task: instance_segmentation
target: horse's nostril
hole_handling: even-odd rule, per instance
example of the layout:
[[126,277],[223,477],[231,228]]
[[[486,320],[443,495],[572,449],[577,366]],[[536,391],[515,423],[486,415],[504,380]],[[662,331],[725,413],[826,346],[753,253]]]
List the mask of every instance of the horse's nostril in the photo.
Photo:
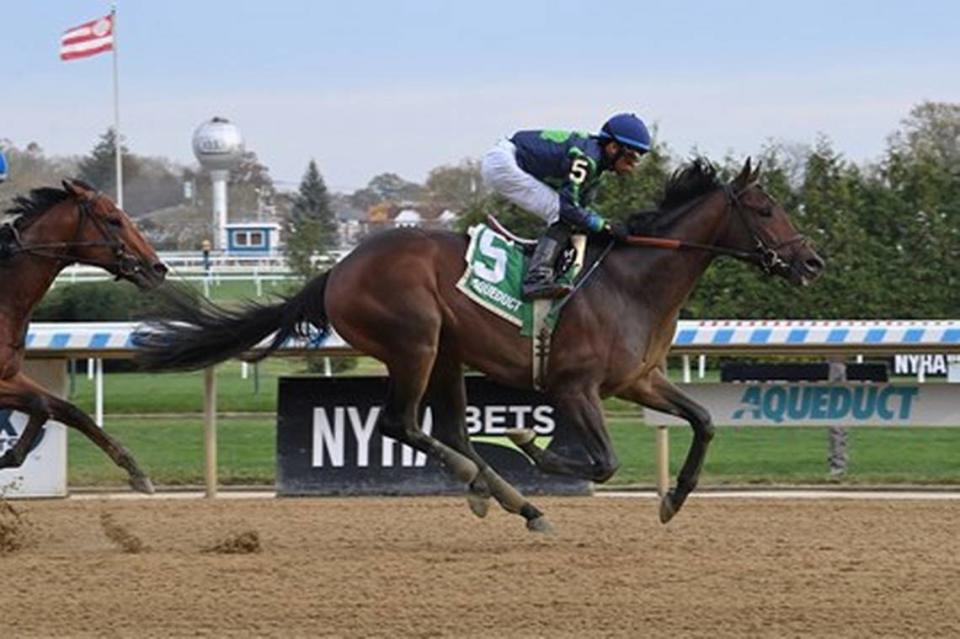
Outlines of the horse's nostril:
[[168,268],[162,263],[158,262],[153,265],[154,271],[159,275],[166,275],[168,272]]
[[816,257],[812,257],[807,259],[805,263],[806,267],[812,272],[817,272],[821,271],[825,266],[825,262],[821,259]]

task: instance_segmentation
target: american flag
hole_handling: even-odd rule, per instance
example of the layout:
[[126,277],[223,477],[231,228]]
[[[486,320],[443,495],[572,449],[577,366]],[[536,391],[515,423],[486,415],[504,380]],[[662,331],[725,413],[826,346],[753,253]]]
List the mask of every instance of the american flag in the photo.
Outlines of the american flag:
[[60,60],[70,60],[88,57],[106,51],[113,50],[113,19],[111,14],[77,26],[66,30],[61,38],[60,55]]

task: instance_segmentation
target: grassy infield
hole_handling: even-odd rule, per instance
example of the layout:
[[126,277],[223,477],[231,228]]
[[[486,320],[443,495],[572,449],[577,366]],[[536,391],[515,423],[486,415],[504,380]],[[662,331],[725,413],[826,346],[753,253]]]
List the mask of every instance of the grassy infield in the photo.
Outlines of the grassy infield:
[[[202,382],[200,374],[166,375],[159,378],[135,374],[107,374],[106,379],[106,429],[128,446],[159,485],[202,484]],[[219,369],[219,411],[244,414],[221,417],[218,450],[220,477],[224,484],[272,484],[274,471],[274,435],[277,377],[296,372],[304,365],[298,360],[271,360],[261,366],[259,394],[254,394],[254,379],[241,380],[239,364],[231,363]],[[707,459],[703,484],[827,483],[832,481],[826,471],[827,436],[824,428],[722,428]],[[859,428],[850,430],[851,471],[841,483],[960,483],[960,429]],[[652,484],[654,480],[654,434],[625,403],[611,402],[607,407],[608,421],[622,465],[612,484]],[[70,486],[122,485],[125,477],[91,444],[71,430],[69,444]],[[672,469],[675,474],[689,443],[689,429],[671,430]],[[73,400],[92,413],[92,383],[78,375]],[[357,374],[378,374],[377,363],[363,361]]]

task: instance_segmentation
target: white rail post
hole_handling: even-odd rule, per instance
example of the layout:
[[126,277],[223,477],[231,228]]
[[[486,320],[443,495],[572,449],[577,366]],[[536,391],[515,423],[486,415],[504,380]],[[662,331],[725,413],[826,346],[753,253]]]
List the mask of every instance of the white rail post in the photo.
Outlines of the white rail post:
[[683,355],[682,359],[683,383],[691,383],[692,379],[691,370],[691,363],[689,355]]
[[705,378],[706,372],[706,355],[702,354],[698,356],[698,378],[702,380]]
[[103,359],[98,357],[95,361],[95,421],[98,426],[103,428],[104,422],[104,382]]
[[656,461],[657,491],[659,496],[662,497],[666,495],[670,487],[669,466],[669,426],[661,425],[656,428]]
[[216,369],[212,365],[204,370],[204,452],[205,464],[204,468],[205,488],[205,497],[214,498],[217,494],[217,402]]

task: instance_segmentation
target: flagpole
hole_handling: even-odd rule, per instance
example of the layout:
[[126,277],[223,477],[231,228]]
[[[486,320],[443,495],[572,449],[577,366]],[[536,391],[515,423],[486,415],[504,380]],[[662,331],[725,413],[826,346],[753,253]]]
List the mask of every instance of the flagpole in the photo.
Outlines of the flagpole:
[[117,13],[115,4],[111,4],[111,23],[113,39],[112,51],[113,55],[113,80],[114,114],[115,156],[116,184],[116,203],[119,208],[123,209],[123,182],[122,159],[122,146],[120,132],[119,99],[118,65]]

